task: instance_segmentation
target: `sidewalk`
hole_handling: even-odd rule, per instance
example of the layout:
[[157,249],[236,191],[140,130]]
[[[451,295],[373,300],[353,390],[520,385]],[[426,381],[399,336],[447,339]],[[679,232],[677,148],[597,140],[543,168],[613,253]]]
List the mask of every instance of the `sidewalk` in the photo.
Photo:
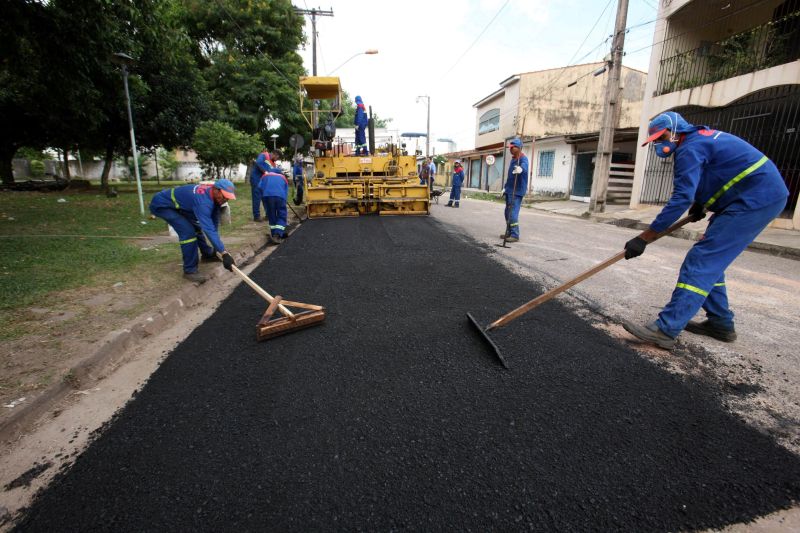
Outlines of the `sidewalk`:
[[[537,210],[582,218],[587,218],[594,221],[643,230],[647,228],[649,224],[661,210],[661,206],[649,206],[637,209],[633,209],[623,205],[610,205],[606,207],[606,212],[598,214],[592,214],[588,212],[589,203],[571,200],[559,200],[555,201],[542,201],[524,205]],[[766,228],[748,248],[775,255],[800,260],[800,231],[770,228]],[[708,222],[707,218],[701,221],[689,224],[677,232],[673,236],[679,237],[691,240],[698,240],[704,231]]]

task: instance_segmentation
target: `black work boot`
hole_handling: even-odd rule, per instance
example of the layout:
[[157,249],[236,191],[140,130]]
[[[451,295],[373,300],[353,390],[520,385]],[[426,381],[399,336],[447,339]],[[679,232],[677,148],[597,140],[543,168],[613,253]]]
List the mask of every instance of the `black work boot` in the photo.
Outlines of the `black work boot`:
[[194,283],[201,284],[205,283],[207,281],[207,277],[202,274],[198,272],[193,272],[191,273],[184,273],[183,276],[186,279]]
[[449,202],[445,205],[448,207],[453,207],[453,202],[451,201],[447,201]]
[[738,338],[734,328],[728,329],[715,325],[709,320],[702,321],[704,322],[691,321],[686,325],[685,330],[692,333],[711,337],[724,342],[733,342]]
[[639,339],[648,342],[652,343],[661,348],[669,350],[673,348],[676,342],[674,338],[669,337],[658,328],[655,323],[643,325],[639,325],[628,321],[623,321],[623,325],[624,329]]
[[460,206],[459,207],[459,203],[457,200],[454,205],[455,208],[459,208]]

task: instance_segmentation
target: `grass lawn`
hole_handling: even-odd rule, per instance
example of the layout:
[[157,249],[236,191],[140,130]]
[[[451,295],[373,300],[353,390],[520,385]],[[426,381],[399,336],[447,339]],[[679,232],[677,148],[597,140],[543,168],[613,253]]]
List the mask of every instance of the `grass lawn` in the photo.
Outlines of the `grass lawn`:
[[[166,234],[166,224],[160,219],[150,220],[148,206],[153,194],[164,188],[184,183],[146,183],[144,187],[145,219],[140,216],[135,184],[113,184],[119,193],[118,198],[108,198],[97,190],[52,192],[0,192],[0,253],[4,258],[0,270],[0,340],[19,335],[13,319],[14,312],[25,307],[47,307],[55,292],[120,278],[121,274],[145,270],[152,266],[181,262],[177,240],[156,247],[147,245],[145,240],[117,237],[145,237]],[[237,201],[231,201],[232,224],[219,228],[223,239],[252,218],[249,185],[239,184]]]

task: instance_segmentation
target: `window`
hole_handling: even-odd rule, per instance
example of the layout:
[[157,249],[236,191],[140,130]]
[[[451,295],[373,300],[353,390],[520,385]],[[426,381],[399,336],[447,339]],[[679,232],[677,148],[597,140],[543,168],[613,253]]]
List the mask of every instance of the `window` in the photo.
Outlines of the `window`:
[[479,135],[490,132],[495,131],[499,129],[499,124],[500,112],[499,107],[488,111],[481,116],[479,122]]
[[537,176],[544,177],[553,177],[554,165],[554,159],[555,151],[544,151],[539,153],[539,160],[538,167]]

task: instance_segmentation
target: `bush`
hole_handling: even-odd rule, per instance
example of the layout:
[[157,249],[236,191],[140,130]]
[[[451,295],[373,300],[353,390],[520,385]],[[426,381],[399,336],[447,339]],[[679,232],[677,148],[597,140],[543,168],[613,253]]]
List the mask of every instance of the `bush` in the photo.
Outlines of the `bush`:
[[45,165],[43,161],[36,159],[30,160],[30,170],[31,176],[35,177],[39,177],[44,176],[45,172]]

